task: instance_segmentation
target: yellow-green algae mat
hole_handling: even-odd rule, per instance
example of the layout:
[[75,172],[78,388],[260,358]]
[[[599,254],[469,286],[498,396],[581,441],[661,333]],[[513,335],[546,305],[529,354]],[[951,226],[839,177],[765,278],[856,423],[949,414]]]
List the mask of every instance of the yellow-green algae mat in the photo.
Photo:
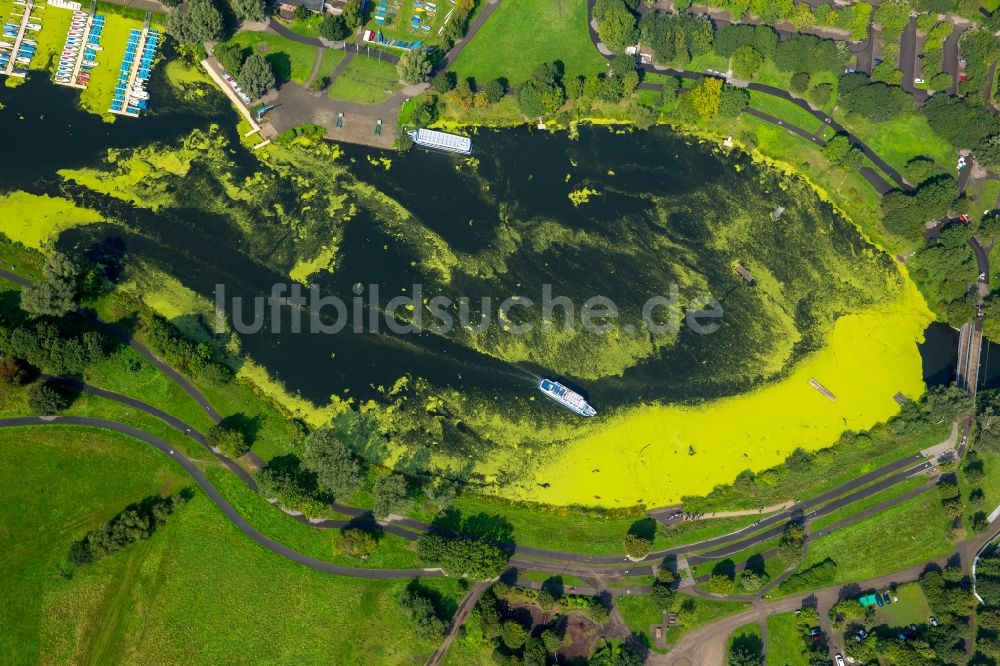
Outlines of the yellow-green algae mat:
[[[933,316],[916,287],[908,279],[898,298],[870,311],[839,317],[825,347],[797,363],[788,378],[743,395],[709,402],[693,407],[652,405],[635,408],[612,417],[601,430],[570,445],[537,472],[536,483],[523,499],[560,505],[631,506],[640,501],[649,507],[678,502],[682,496],[706,494],[719,484],[730,483],[744,469],[759,471],[780,463],[796,446],[813,451],[833,444],[844,430],[865,430],[897,413],[900,407],[893,397],[899,392],[913,399],[923,395],[922,362],[917,346]],[[809,384],[813,378],[835,396],[833,401]]]

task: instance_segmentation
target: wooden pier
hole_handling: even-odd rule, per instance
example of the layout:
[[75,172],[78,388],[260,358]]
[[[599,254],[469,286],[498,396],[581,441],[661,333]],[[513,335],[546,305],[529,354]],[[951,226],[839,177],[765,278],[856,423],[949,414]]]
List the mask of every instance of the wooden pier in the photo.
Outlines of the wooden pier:
[[[28,69],[27,65],[21,67],[16,62],[16,58],[24,40],[28,25],[31,21],[31,13],[35,6],[33,0],[27,0],[24,5],[24,13],[21,17],[21,21],[18,33],[14,40],[13,45],[8,63],[6,67],[0,70],[0,74],[24,78],[25,74],[15,72],[16,69]],[[14,5],[17,7],[22,5]]]

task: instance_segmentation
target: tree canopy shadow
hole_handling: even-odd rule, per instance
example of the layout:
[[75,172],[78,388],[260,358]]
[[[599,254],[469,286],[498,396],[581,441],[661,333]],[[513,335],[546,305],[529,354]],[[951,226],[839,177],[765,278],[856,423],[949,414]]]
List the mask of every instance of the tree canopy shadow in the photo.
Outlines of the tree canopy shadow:
[[651,542],[655,539],[657,523],[651,516],[636,520],[629,527],[628,533],[639,537],[647,541]]

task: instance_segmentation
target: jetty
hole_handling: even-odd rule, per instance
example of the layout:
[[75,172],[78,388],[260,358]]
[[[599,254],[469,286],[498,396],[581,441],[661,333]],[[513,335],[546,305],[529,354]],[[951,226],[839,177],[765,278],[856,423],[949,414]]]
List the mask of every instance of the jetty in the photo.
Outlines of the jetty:
[[810,378],[808,383],[811,386],[822,394],[831,401],[836,401],[836,396],[819,382],[814,378]]
[[416,145],[449,152],[467,155],[471,153],[472,143],[470,138],[429,129],[419,129],[406,132]]

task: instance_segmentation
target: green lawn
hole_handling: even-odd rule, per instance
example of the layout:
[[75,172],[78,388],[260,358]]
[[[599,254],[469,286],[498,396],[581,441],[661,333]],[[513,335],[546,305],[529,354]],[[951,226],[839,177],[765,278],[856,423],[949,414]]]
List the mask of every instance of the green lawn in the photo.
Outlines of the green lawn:
[[361,55],[356,55],[329,88],[327,94],[332,98],[366,104],[375,104],[384,101],[401,88],[395,65],[386,61]]
[[272,17],[272,20],[276,20],[286,27],[296,33],[306,37],[317,38],[320,36],[320,27],[323,17],[318,14],[311,14],[308,18],[304,19],[296,18],[290,21],[280,18]]
[[827,527],[885,501],[902,495],[918,487],[927,481],[926,477],[917,476],[904,481],[863,500],[848,505],[812,522],[811,531],[817,532]]
[[[944,512],[936,492],[930,491],[853,525],[816,540],[810,546],[808,555],[798,571],[804,571],[828,558],[836,562],[836,569],[832,579],[823,581],[824,586],[864,580],[896,571],[946,555],[955,548],[949,537],[950,522]],[[805,587],[801,579],[793,577],[779,587],[779,593],[784,594],[800,591]]]
[[756,91],[750,90],[750,106],[754,108],[779,118],[811,133],[815,133],[820,127],[821,121],[804,109],[790,101]]
[[845,118],[840,113],[838,119],[890,165],[905,174],[906,161],[918,156],[930,156],[944,172],[953,173],[957,154],[948,142],[936,135],[930,128],[924,115],[914,110],[887,122],[876,123],[865,120],[856,114],[852,114]]
[[316,47],[294,41],[273,33],[240,32],[229,41],[243,47],[246,52],[255,52],[263,55],[272,66],[278,83],[290,81],[301,84],[307,80],[312,71],[316,57]]
[[[729,615],[749,609],[750,605],[746,603],[697,598],[682,594],[675,594],[671,611],[679,614],[678,623],[667,628],[667,638],[670,643],[675,643],[686,633],[697,627]],[[652,647],[655,643],[649,632],[650,625],[662,623],[662,612],[653,602],[649,595],[628,595],[615,598],[615,603],[625,622],[632,631]]]
[[768,663],[777,666],[809,666],[809,660],[805,652],[804,640],[798,628],[796,615],[792,613],[782,613],[769,616],[767,620],[768,638],[766,649]]
[[453,69],[459,77],[474,77],[480,84],[492,79],[505,77],[511,85],[526,81],[538,64],[559,60],[564,63],[566,74],[572,76],[606,71],[606,63],[594,47],[589,37],[586,0],[505,0],[461,53]]
[[898,587],[892,595],[900,601],[876,609],[874,625],[885,624],[891,627],[904,627],[913,624],[928,624],[931,612],[924,594],[919,584],[913,583]]
[[[4,463],[0,468],[0,501],[6,507],[0,530],[4,543],[16,545],[0,554],[0,591],[7,602],[0,611],[4,631],[0,633],[0,647],[13,663],[121,663],[140,656],[143,663],[278,663],[401,664],[423,663],[435,647],[436,641],[416,638],[413,624],[400,609],[397,601],[407,581],[368,581],[330,576],[291,563],[248,541],[200,492],[149,539],[69,575],[65,559],[70,544],[129,504],[151,495],[175,492],[189,481],[181,470],[159,453],[126,439],[75,429],[0,431]],[[461,593],[455,580],[423,581],[441,593],[445,614],[452,612]]]

